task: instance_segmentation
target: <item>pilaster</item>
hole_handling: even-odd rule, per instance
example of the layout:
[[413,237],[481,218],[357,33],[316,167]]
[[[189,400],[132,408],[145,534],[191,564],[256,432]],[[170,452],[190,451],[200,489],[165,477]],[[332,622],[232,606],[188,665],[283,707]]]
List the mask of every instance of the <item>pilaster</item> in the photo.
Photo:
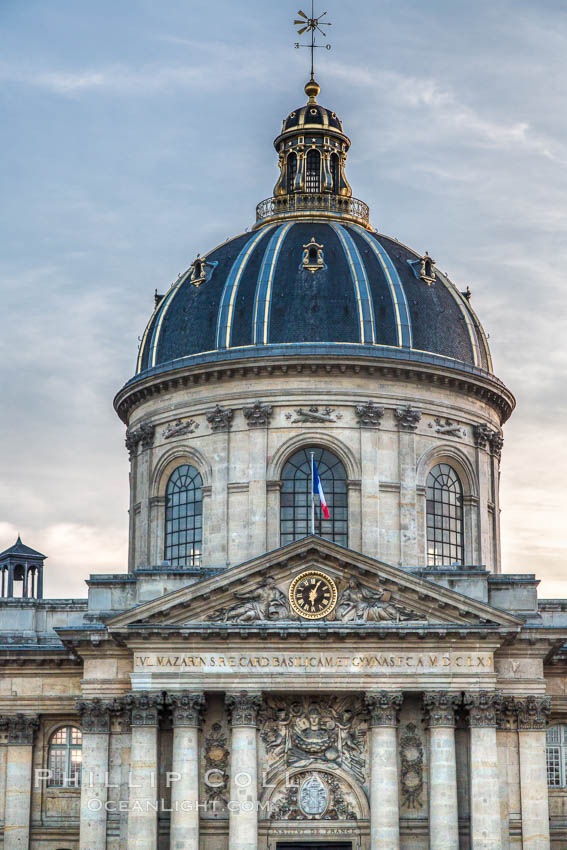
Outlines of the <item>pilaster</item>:
[[35,733],[39,726],[39,716],[18,714],[7,718],[8,744],[6,774],[4,837],[4,850],[29,850],[31,804],[33,746]]
[[257,767],[257,722],[258,712],[262,704],[261,694],[242,691],[227,694],[225,701],[230,715],[232,731],[231,764],[230,795],[231,809],[229,815],[229,850],[258,850],[258,831],[257,790],[258,786]]
[[370,726],[370,807],[371,829],[371,850],[399,850],[400,844],[399,815],[399,786],[397,744],[397,728],[399,720],[399,713],[403,700],[403,695],[398,692],[379,691],[366,694],[365,701],[369,712]]
[[461,702],[461,695],[443,691],[424,693],[423,698],[425,721],[429,728],[429,846],[430,850],[459,850],[459,840],[456,759],[455,738],[455,713]]
[[496,729],[503,698],[500,692],[479,691],[465,693],[464,704],[468,711],[470,734],[470,787],[471,809],[471,850],[502,850],[502,840],[500,820],[500,804],[498,763]]
[[147,693],[134,693],[126,696],[126,704],[131,710],[131,745],[130,798],[128,828],[128,850],[157,850],[157,835],[158,815],[157,811],[158,765],[158,737],[160,713],[163,706],[163,698],[161,694]]
[[106,850],[106,837],[107,817],[106,806],[108,794],[108,774],[110,719],[110,705],[97,698],[90,700],[78,700],[77,709],[81,716],[82,742],[81,796],[80,809],[80,850]]

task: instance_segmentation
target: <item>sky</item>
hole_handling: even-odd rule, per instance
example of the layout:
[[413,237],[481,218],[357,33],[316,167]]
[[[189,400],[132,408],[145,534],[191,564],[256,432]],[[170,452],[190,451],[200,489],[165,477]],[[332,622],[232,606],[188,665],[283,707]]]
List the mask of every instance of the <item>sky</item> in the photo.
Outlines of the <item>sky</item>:
[[[111,408],[114,394],[133,374],[139,338],[152,309],[154,289],[162,292],[196,257],[253,224],[255,203],[270,195],[277,175],[273,142],[284,116],[303,103],[309,52],[294,49],[293,19],[302,0],[103,0],[83,4],[72,0],[0,0],[0,407],[0,552],[20,534],[26,543],[48,555],[45,570],[46,596],[85,596],[88,574],[125,571],[127,554],[128,463],[123,426]],[[461,288],[472,287],[472,305],[489,333],[496,374],[514,391],[519,405],[505,429],[501,489],[504,572],[538,574],[541,596],[567,598],[567,295],[567,4],[557,0],[359,0],[349,3],[326,0],[332,51],[320,51],[316,75],[322,87],[319,101],[339,113],[352,143],[347,172],[354,194],[370,205],[373,226],[419,251],[428,251]]]

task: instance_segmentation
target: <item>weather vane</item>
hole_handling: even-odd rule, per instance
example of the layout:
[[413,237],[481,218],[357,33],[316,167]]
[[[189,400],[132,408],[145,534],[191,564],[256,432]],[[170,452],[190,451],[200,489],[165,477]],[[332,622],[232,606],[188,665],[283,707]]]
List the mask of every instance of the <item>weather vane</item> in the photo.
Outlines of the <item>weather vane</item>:
[[314,80],[314,52],[315,48],[320,48],[331,49],[331,43],[321,44],[317,44],[315,40],[317,31],[325,38],[328,37],[322,27],[331,26],[331,22],[322,22],[322,18],[328,13],[326,11],[315,18],[314,4],[314,0],[311,0],[311,17],[301,10],[297,14],[301,17],[294,20],[294,25],[299,26],[298,34],[301,35],[306,32],[311,32],[311,43],[307,44],[295,43],[295,48],[308,47],[311,49],[311,79]]

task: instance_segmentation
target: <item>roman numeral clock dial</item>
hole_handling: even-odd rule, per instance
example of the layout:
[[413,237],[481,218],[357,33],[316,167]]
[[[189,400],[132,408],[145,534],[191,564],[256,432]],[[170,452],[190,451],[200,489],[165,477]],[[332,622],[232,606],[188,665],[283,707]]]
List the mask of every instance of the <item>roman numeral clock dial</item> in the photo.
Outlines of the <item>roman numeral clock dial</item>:
[[292,609],[300,616],[307,619],[320,619],[328,615],[335,607],[337,600],[337,589],[333,579],[321,571],[309,570],[297,576],[292,582],[289,589],[289,598]]

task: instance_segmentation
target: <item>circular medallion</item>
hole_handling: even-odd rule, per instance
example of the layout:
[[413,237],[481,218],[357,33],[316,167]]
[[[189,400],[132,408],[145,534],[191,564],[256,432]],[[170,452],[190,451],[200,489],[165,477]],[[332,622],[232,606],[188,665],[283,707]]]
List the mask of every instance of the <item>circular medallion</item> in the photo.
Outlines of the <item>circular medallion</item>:
[[289,598],[292,609],[301,617],[309,619],[319,619],[325,617],[334,609],[337,599],[337,589],[334,580],[324,573],[316,570],[309,570],[296,577],[292,582],[289,589]]

